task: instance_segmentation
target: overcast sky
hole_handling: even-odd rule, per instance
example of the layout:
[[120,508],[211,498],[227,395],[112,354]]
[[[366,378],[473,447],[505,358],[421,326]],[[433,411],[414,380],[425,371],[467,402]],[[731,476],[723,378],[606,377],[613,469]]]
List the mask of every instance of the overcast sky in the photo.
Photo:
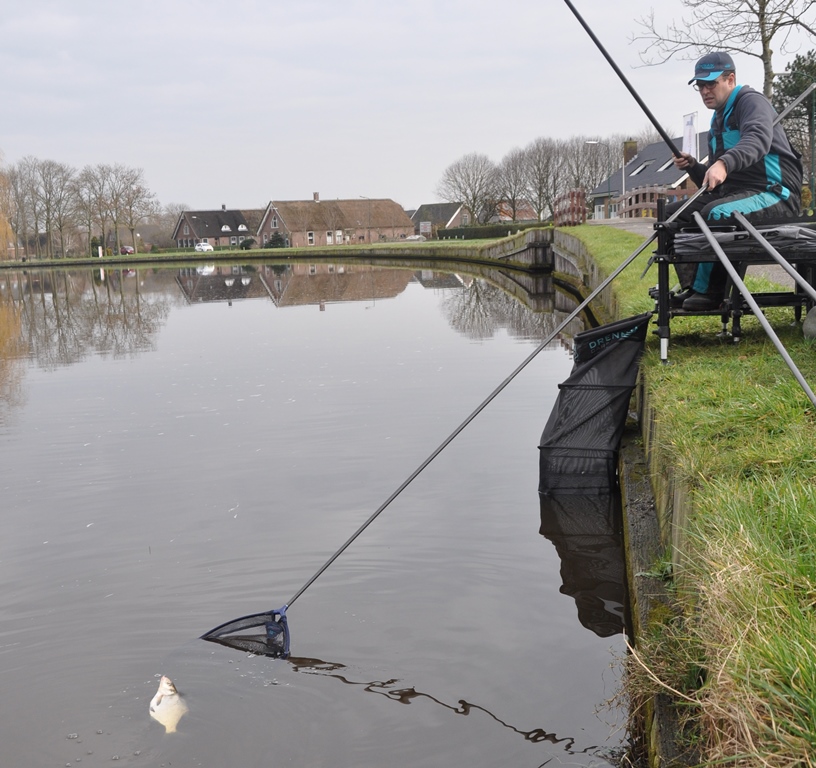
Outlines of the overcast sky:
[[[0,0],[0,150],[7,165],[27,155],[73,164],[119,163],[143,169],[148,185],[162,203],[183,203],[195,208],[263,208],[270,199],[308,199],[316,191],[324,198],[389,197],[410,209],[438,199],[434,191],[445,167],[468,152],[482,152],[498,162],[508,151],[540,137],[600,136],[640,132],[649,122],[562,0],[265,0],[26,0]],[[682,16],[681,0],[572,1],[661,124],[674,136],[681,135],[683,114],[699,111],[698,126],[706,128],[709,114],[687,82],[694,72],[688,60],[639,69],[638,43],[629,43],[638,19],[655,7],[660,20]],[[738,80],[762,89],[761,69],[756,59],[737,60]],[[782,72],[786,61],[778,57],[774,69]]]

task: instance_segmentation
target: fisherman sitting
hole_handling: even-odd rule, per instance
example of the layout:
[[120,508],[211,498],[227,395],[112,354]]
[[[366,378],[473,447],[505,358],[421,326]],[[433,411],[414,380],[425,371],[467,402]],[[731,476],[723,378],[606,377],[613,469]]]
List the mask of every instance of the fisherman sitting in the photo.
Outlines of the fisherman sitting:
[[[698,211],[710,224],[729,217],[734,213],[780,216],[799,215],[803,169],[800,155],[792,146],[781,126],[774,123],[776,112],[767,97],[749,86],[737,85],[734,62],[727,52],[711,52],[698,60],[693,77],[689,82],[699,92],[706,107],[714,110],[709,133],[708,163],[698,162],[691,154],[683,153],[673,161],[677,168],[688,171],[690,177],[698,186],[705,185],[707,189],[691,202],[672,224],[674,230],[694,224],[693,213]],[[722,302],[727,276],[725,268],[718,261],[695,264],[675,264],[682,292],[672,297],[672,306],[689,311],[716,310]],[[667,206],[667,218],[685,203],[678,201]]]

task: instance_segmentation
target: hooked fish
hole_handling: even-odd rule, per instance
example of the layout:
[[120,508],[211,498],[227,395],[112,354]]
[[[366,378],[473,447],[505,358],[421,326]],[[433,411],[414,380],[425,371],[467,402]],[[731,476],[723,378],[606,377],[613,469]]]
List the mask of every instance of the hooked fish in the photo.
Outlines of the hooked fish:
[[160,680],[158,689],[149,706],[150,717],[162,724],[165,728],[166,733],[175,733],[179,721],[190,709],[171,680],[163,675]]

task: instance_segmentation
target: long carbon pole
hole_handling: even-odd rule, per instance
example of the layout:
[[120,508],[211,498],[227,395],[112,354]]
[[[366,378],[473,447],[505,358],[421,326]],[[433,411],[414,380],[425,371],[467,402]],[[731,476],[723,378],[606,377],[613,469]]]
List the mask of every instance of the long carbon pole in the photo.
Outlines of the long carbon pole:
[[[284,607],[288,608],[306,591],[359,536],[400,494],[473,420],[538,354],[630,264],[657,238],[657,232],[651,236],[623,262],[573,310],[543,342],[451,433],[408,477],[295,594]],[[570,1],[564,1],[587,32],[633,96],[675,156],[680,156],[680,152],[667,134]],[[702,187],[667,221],[673,221],[694,200],[706,190]]]
[[581,16],[573,4],[570,0],[563,0],[579,22],[593,41],[599,50],[624,84],[653,125],[663,139],[676,157],[681,157],[680,151],[635,90],[631,84],[598,39],[594,33]]
[[[475,418],[540,352],[544,350],[561,331],[582,311],[628,266],[657,238],[656,231],[630,255],[569,314],[510,375],[501,382],[493,391],[400,485],[297,592],[284,607],[285,609],[292,605],[332,564],[399,495]],[[666,222],[672,221],[706,189],[702,187],[683,204]]]
[[504,379],[450,435],[443,441],[348,539],[298,591],[289,601],[284,608],[291,606],[317,579],[390,504],[476,417],[533,359],[551,343],[553,339],[613,281],[658,235],[654,234],[623,262],[570,313],[508,377]]

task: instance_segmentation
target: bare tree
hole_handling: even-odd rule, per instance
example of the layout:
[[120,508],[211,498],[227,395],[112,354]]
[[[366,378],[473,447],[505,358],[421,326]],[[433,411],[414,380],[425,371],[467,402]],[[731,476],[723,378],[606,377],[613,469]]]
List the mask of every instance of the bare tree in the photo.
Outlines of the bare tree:
[[500,163],[497,170],[497,180],[499,187],[499,195],[502,202],[510,216],[512,221],[517,221],[519,209],[525,201],[527,185],[526,180],[526,163],[527,157],[525,151],[519,148],[515,148],[506,154]]
[[498,190],[496,165],[485,154],[469,153],[447,167],[437,187],[437,194],[443,199],[449,202],[462,202],[478,222],[485,223],[495,212],[499,195]]
[[149,224],[155,225],[159,234],[153,236],[153,245],[159,247],[167,248],[177,245],[172,239],[172,234],[183,212],[190,210],[190,205],[183,203],[169,203],[157,210],[155,214],[150,217]]
[[9,214],[8,220],[14,234],[15,260],[19,260],[21,247],[25,255],[25,234],[26,226],[25,219],[26,213],[23,199],[22,182],[19,166],[15,164],[6,171],[6,177],[8,184],[8,190],[9,200],[7,209]]
[[[628,138],[632,138],[636,141],[639,148],[665,141],[655,127],[651,123],[647,123],[640,131],[631,136],[619,136],[619,142],[620,144]],[[672,137],[673,132],[671,127],[665,128]]]
[[109,214],[113,224],[113,231],[115,242],[115,253],[120,252],[120,226],[125,223],[126,200],[130,197],[130,190],[140,182],[142,173],[140,169],[132,169],[119,163],[109,167],[110,171],[108,176],[107,193],[107,198]]
[[584,189],[587,193],[594,188],[610,175],[612,168],[612,161],[608,144],[604,139],[589,138],[585,136],[573,136],[563,144],[563,148],[565,167],[565,189]]
[[95,195],[96,184],[94,168],[87,166],[74,178],[74,191],[73,198],[75,209],[75,215],[78,225],[81,225],[87,234],[87,247],[90,254],[91,242],[93,236],[94,226],[97,221],[97,209]]
[[46,257],[54,257],[54,229],[59,233],[61,255],[65,256],[65,236],[67,227],[73,223],[73,179],[75,172],[70,166],[51,160],[37,162],[37,183],[35,194],[42,214],[46,237],[45,241]]
[[647,45],[641,52],[641,60],[648,65],[664,63],[676,56],[682,59],[694,59],[714,49],[755,57],[761,60],[764,72],[763,92],[769,99],[772,95],[774,74],[772,59],[774,52],[785,54],[792,52],[791,34],[798,31],[816,37],[816,0],[682,0],[682,4],[691,11],[690,16],[670,24],[662,31],[658,29],[653,12],[637,21],[644,31],[632,37],[634,41],[644,41]]
[[16,258],[17,248],[17,240],[13,225],[16,214],[15,203],[12,191],[11,180],[9,176],[9,171],[2,166],[2,154],[0,154],[0,241],[3,245],[3,249],[0,253],[0,257],[6,258],[13,243]]
[[15,224],[15,231],[18,238],[22,239],[26,256],[31,256],[32,246],[35,256],[40,256],[40,240],[39,236],[42,213],[37,197],[37,168],[39,161],[32,156],[26,156],[17,162],[9,175],[11,182],[17,216]]
[[541,137],[536,139],[525,148],[526,196],[535,209],[539,220],[543,220],[547,214],[552,215],[556,198],[560,195],[564,187],[565,154],[562,142],[554,139]]
[[159,206],[153,194],[147,187],[144,182],[142,169],[132,169],[129,186],[125,188],[121,201],[122,219],[131,236],[132,244],[135,252],[139,252],[136,238],[136,229],[141,223],[158,214]]
[[87,187],[87,194],[90,207],[93,212],[93,223],[99,226],[101,245],[105,248],[108,223],[111,219],[110,191],[112,171],[111,165],[99,164],[95,166],[86,166],[82,173],[84,183]]

